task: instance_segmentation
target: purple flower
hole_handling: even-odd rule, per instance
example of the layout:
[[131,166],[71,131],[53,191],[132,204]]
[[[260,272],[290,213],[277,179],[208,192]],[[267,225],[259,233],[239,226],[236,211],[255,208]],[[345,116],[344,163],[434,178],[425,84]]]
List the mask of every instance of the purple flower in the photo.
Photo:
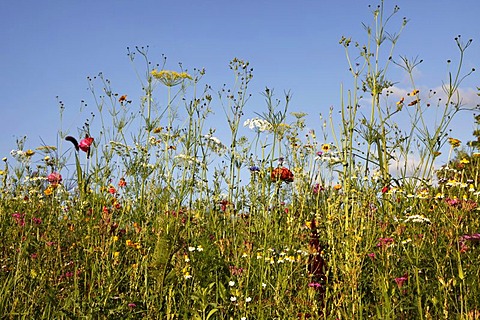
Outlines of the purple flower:
[[320,192],[325,190],[323,186],[322,186],[318,183],[313,186],[313,190],[312,190],[314,194],[318,194]]
[[251,173],[255,173],[260,171],[260,168],[256,166],[251,166],[249,169]]

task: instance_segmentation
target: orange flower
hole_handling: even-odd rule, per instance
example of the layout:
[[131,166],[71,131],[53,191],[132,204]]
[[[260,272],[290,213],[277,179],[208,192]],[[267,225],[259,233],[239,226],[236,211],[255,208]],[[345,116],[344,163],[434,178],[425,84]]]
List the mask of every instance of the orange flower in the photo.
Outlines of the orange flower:
[[119,99],[118,101],[121,103],[126,101],[127,99],[127,95],[122,95]]
[[120,180],[118,184],[119,187],[126,187],[127,184],[125,178],[121,177],[123,178],[120,178]]
[[108,188],[108,192],[113,195],[117,192],[114,186],[113,185],[109,185]]
[[279,168],[275,168],[271,173],[271,180],[274,182],[283,181],[288,183],[289,182],[293,182],[294,178],[294,176],[293,174],[288,168],[284,167],[277,167]]
[[461,142],[460,140],[455,138],[449,137],[448,139],[448,143],[453,147],[451,148],[456,148],[460,146]]
[[407,105],[409,106],[413,106],[419,103],[420,101],[420,99],[415,99],[417,100],[412,101]]

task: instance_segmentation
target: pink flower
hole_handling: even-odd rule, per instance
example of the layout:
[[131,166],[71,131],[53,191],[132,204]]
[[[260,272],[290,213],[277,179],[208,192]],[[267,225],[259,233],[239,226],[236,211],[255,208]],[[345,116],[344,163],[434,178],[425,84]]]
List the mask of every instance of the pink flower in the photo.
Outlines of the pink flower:
[[389,238],[389,237],[387,238],[379,238],[379,242],[377,243],[377,247],[383,247],[381,248],[388,247],[393,244],[394,241],[393,238]]
[[402,287],[404,284],[408,279],[408,274],[406,273],[401,277],[395,278],[395,281],[399,289],[402,288]]
[[308,284],[308,286],[313,288],[315,289],[319,289],[321,288],[321,284],[316,282],[312,282]]
[[62,180],[62,175],[57,172],[53,172],[47,176],[47,181],[53,186],[57,186]]
[[95,138],[90,137],[86,137],[80,141],[79,145],[78,145],[81,150],[85,152],[89,153],[91,144],[93,143],[94,139]]
[[17,212],[12,214],[12,217],[19,226],[23,226],[25,225],[25,221],[24,218],[25,214],[23,213],[19,213]]
[[375,260],[375,253],[368,253],[367,255],[372,261]]

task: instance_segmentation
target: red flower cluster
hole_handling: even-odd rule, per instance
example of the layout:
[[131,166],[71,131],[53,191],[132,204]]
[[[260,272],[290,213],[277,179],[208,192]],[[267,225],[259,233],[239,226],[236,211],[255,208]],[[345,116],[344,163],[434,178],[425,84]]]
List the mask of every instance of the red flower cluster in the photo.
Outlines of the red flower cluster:
[[62,182],[62,175],[57,172],[53,172],[47,176],[47,181],[54,187],[55,187],[60,183]]
[[275,168],[271,173],[271,180],[274,182],[283,181],[288,183],[289,182],[293,182],[294,180],[294,176],[293,174],[288,168],[284,167],[277,167],[279,168]]

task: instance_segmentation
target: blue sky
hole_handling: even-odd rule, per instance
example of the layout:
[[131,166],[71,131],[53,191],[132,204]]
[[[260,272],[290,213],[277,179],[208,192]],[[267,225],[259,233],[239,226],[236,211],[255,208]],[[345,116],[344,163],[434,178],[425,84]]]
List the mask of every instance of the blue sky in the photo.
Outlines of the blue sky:
[[[34,148],[42,144],[55,145],[60,122],[56,96],[64,102],[66,109],[62,125],[74,135],[95,108],[86,78],[102,72],[110,80],[116,92],[129,94],[140,87],[127,55],[126,47],[149,46],[149,58],[155,62],[161,62],[161,54],[168,56],[166,69],[176,69],[179,61],[188,69],[205,67],[206,71],[205,82],[211,84],[214,90],[219,90],[222,84],[231,82],[232,76],[227,63],[234,57],[249,60],[255,71],[250,91],[254,96],[245,109],[245,118],[249,118],[264,107],[260,93],[266,86],[274,88],[281,98],[282,91],[290,90],[293,96],[290,111],[301,111],[309,114],[309,127],[320,129],[319,113],[327,114],[330,106],[338,107],[340,103],[340,84],[349,89],[352,83],[343,49],[338,42],[342,35],[363,42],[367,39],[361,24],[373,22],[368,4],[377,5],[375,1],[352,0],[338,1],[303,0],[295,1],[265,0],[228,1],[212,0],[195,1],[131,0],[72,1],[62,0],[37,1],[31,0],[9,0],[0,3],[0,38],[2,45],[0,52],[0,106],[2,114],[0,157],[9,156],[17,137],[28,136],[27,148]],[[465,101],[474,105],[476,96],[475,86],[480,86],[480,26],[478,22],[480,7],[478,0],[447,1],[443,0],[406,0],[393,2],[386,0],[387,12],[397,3],[401,10],[392,23],[392,31],[396,32],[403,16],[407,17],[409,22],[400,39],[394,56],[418,57],[424,60],[416,73],[419,88],[438,88],[447,75],[447,60],[457,61],[458,55],[453,38],[459,34],[466,40],[473,38],[473,44],[467,51],[464,65],[467,70],[475,67],[479,70],[464,82]],[[472,113],[464,113],[452,124],[453,135],[464,140],[471,139]],[[399,87],[409,90],[404,76],[394,69]],[[223,113],[218,102],[212,106],[221,117]],[[88,107],[80,113],[81,100],[88,101]]]

